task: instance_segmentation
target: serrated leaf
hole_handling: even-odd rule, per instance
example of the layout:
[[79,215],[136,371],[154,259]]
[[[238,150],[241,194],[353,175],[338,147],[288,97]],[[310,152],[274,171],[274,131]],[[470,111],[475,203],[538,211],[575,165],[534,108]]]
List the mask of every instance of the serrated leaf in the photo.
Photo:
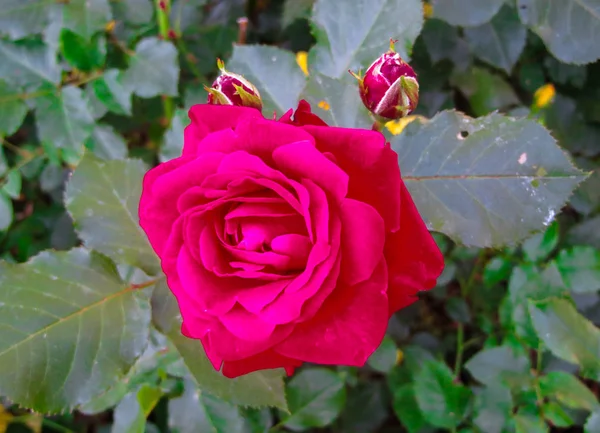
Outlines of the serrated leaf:
[[103,161],[87,151],[67,185],[65,196],[66,207],[75,222],[75,226],[81,238],[88,247],[98,250],[120,263],[125,263],[141,268],[151,276],[160,272],[159,262],[138,222],[138,207],[142,189],[142,179],[147,167],[139,160],[121,160]]
[[437,115],[429,123],[411,122],[401,135],[392,137],[391,146],[398,154],[404,181],[412,196],[421,215],[431,230],[439,231],[464,244],[482,247],[516,243],[535,231],[548,225],[563,205],[573,190],[586,176],[574,167],[549,133],[533,120],[507,118],[496,113],[475,120],[457,112],[447,111]]
[[569,289],[576,293],[592,293],[597,292],[600,288],[600,252],[594,248],[580,246],[561,250],[556,259],[556,265],[565,283]]
[[525,47],[527,32],[526,28],[522,25],[515,9],[505,4],[499,12],[493,17],[491,21],[479,26],[465,29],[465,37],[475,55],[486,62],[503,70],[510,74]]
[[16,132],[22,123],[28,110],[27,106],[20,97],[20,92],[12,86],[10,86],[0,79],[0,135],[9,136]]
[[19,44],[0,40],[0,79],[4,79],[9,84],[19,86],[38,85],[46,82],[57,85],[60,81],[60,69],[57,63],[56,54],[51,48],[45,45],[37,43],[24,42]]
[[155,287],[152,300],[153,320],[159,330],[167,336],[179,353],[190,372],[195,383],[203,392],[209,393],[229,403],[251,407],[272,406],[287,410],[284,388],[282,377],[284,373],[282,369],[256,372],[232,379],[228,379],[215,370],[206,356],[200,341],[187,338],[181,334],[181,318],[176,300],[164,281]]
[[545,397],[554,398],[568,407],[575,409],[584,409],[591,411],[600,409],[600,405],[594,393],[574,376],[568,373],[560,371],[553,371],[542,377],[539,382],[542,395]]
[[367,67],[388,49],[390,38],[397,40],[396,51],[407,61],[412,47],[421,30],[423,19],[422,4],[420,0],[348,0],[342,8],[338,3],[327,0],[317,0],[313,9],[312,23],[316,29],[315,34],[318,43],[311,49],[309,56],[309,69],[334,78],[347,78],[347,81],[353,80],[348,73],[349,69],[356,70]]
[[552,298],[545,302],[530,303],[529,310],[535,329],[539,337],[554,355],[568,362],[578,364],[582,369],[582,375],[598,380],[600,379],[600,330],[594,326],[591,322],[581,315],[569,301],[556,298]]
[[416,433],[420,432],[422,428],[428,424],[418,405],[413,384],[406,384],[394,390],[393,399],[393,409],[400,422],[405,426],[409,433]]
[[298,431],[306,430],[312,427],[323,427],[329,425],[340,413],[346,402],[345,382],[339,373],[323,368],[304,369],[294,376],[287,386],[286,392],[290,415],[284,418],[281,423],[291,430]]
[[593,62],[600,57],[600,45],[597,44],[597,40],[600,35],[600,3],[596,0],[564,0],[557,2],[542,0],[517,0],[518,10],[522,22],[536,32],[545,43],[551,53],[560,60],[566,63],[584,64]]
[[135,290],[121,280],[113,263],[104,257],[79,247],[68,252],[44,252],[24,264],[0,263],[0,285],[4,288],[0,293],[0,369],[11,374],[0,374],[0,393],[21,405],[45,413],[71,410],[121,380],[147,344],[150,321],[150,309],[147,295],[143,291]]
[[435,426],[443,428],[454,428],[459,425],[465,415],[466,410],[471,396],[471,391],[462,385],[454,383],[454,378],[451,371],[445,364],[438,361],[428,361],[416,375],[414,381],[415,396],[422,413],[427,422]]
[[433,17],[441,19],[453,25],[466,27],[482,25],[490,20],[500,9],[505,0],[488,0],[484,1],[478,0],[432,0],[433,13]]
[[47,142],[58,148],[69,149],[78,152],[82,150],[85,142],[91,134],[94,126],[94,120],[90,112],[87,102],[84,97],[82,90],[77,87],[69,85],[56,92],[50,93],[35,99],[36,119],[37,127],[40,140]]
[[114,129],[110,126],[106,125],[96,124],[91,136],[86,143],[86,147],[89,149],[98,157],[105,160],[113,160],[126,158],[128,153],[127,144],[122,136],[116,133]]
[[59,40],[61,53],[67,62],[76,68],[82,71],[91,71],[103,66],[106,58],[106,38],[102,35],[97,35],[89,40],[68,29],[62,29]]
[[169,400],[169,426],[174,433],[195,433],[200,432],[223,433],[244,433],[244,421],[238,407],[227,403],[213,396],[203,393],[190,378],[184,383],[184,392],[180,397]]
[[165,132],[162,144],[160,148],[159,157],[160,162],[164,162],[180,156],[182,152],[184,139],[184,129],[190,122],[190,121],[187,111],[182,110],[178,110],[172,120],[169,129]]
[[337,126],[351,128],[360,128],[367,129],[372,126],[373,120],[368,111],[363,104],[359,96],[358,87],[354,81],[350,83],[339,79],[335,79],[319,74],[311,74],[301,97],[311,104],[312,111],[316,114],[331,126]]
[[3,0],[2,8],[0,10],[0,34],[6,34],[12,39],[18,39],[41,32],[47,22],[48,8],[50,4],[47,0]]
[[300,95],[305,85],[306,80],[304,74],[298,66],[294,55],[290,51],[268,46],[245,46],[235,45],[232,56],[227,66],[231,70],[242,75],[258,88],[263,101],[263,111],[267,117],[271,117],[275,111],[279,116],[291,109],[295,109]]
[[112,18],[112,14],[108,0],[69,0],[63,7],[63,27],[71,30],[88,40],[90,40],[94,34],[104,29],[106,25]]
[[172,96],[177,96],[179,75],[178,53],[175,47],[171,42],[160,40],[154,37],[149,37],[141,40],[136,46],[135,52],[130,59],[130,65],[123,75],[123,84],[139,96],[146,98],[154,97],[161,94]]
[[530,363],[526,356],[515,353],[509,346],[501,346],[483,350],[474,355],[464,366],[476,380],[486,385],[491,386],[497,383],[504,383],[512,385],[518,385],[528,378],[530,367]]
[[95,95],[109,110],[117,114],[127,115],[131,115],[132,103],[131,98],[132,90],[123,84],[123,75],[121,71],[116,69],[109,69],[100,79],[93,81],[93,87]]

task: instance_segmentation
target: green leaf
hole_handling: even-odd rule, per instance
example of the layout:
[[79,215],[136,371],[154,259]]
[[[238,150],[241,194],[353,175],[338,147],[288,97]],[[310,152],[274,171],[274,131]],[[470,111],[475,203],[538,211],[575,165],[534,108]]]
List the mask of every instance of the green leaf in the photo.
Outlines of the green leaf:
[[68,149],[79,153],[83,150],[84,144],[91,134],[94,126],[94,120],[90,112],[87,102],[84,97],[82,90],[77,87],[69,85],[56,92],[50,93],[35,99],[36,118],[37,128],[40,140],[47,142],[58,148]]
[[0,394],[23,406],[44,413],[72,410],[121,380],[147,345],[150,320],[150,308],[147,294],[123,283],[113,263],[104,257],[79,247],[67,252],[43,252],[25,264],[0,263],[0,285],[5,288],[0,294],[0,370],[12,373],[0,375]]
[[587,420],[584,429],[584,433],[600,433],[600,411],[595,411],[597,412],[592,413],[588,419]]
[[514,416],[514,420],[516,431],[516,433],[545,433],[549,432],[549,428],[545,423],[540,417],[526,414],[519,414]]
[[9,136],[16,132],[21,125],[27,113],[28,109],[26,105],[20,97],[20,92],[12,86],[7,85],[4,81],[0,80],[0,135]]
[[585,409],[589,411],[594,411],[600,409],[600,405],[594,393],[574,376],[568,373],[559,371],[553,371],[540,378],[540,386],[542,394],[545,397],[557,399],[561,403],[568,407],[575,409]]
[[249,408],[240,408],[245,425],[244,433],[269,433],[270,428],[273,426],[273,418],[271,410],[268,408],[259,409]]
[[526,356],[516,353],[508,346],[501,346],[483,350],[474,355],[464,366],[474,378],[483,384],[490,386],[500,383],[505,383],[514,386],[519,386],[529,380],[530,363]]
[[148,23],[152,19],[154,11],[154,6],[152,0],[121,0],[121,1],[114,3],[113,6],[118,16],[123,16],[126,22],[137,25]]
[[286,0],[283,7],[282,22],[282,26],[286,27],[293,23],[295,20],[299,19],[304,18],[308,19],[315,0]]
[[482,390],[476,397],[474,412],[474,424],[478,427],[480,431],[487,433],[501,433],[511,416],[513,404],[512,397],[509,389],[498,383],[491,383]]
[[182,110],[178,110],[172,120],[169,128],[165,133],[162,145],[161,146],[159,154],[159,159],[161,162],[165,162],[174,158],[181,156],[183,147],[184,137],[184,129],[190,122],[187,111]]
[[105,160],[120,159],[126,159],[128,152],[127,144],[122,136],[116,133],[112,126],[97,124],[94,128],[91,136],[86,143],[86,147],[89,149],[98,157]]
[[550,401],[543,405],[542,409],[545,419],[552,423],[553,427],[564,428],[569,427],[573,425],[574,421],[570,415],[558,404],[555,402]]
[[84,96],[87,101],[89,106],[90,112],[94,120],[97,120],[103,117],[108,111],[108,110],[104,103],[99,100],[95,93],[94,89],[93,84],[87,86],[84,91]]
[[169,426],[174,433],[195,433],[200,432],[223,433],[244,433],[244,420],[241,415],[239,408],[202,392],[191,379],[185,380],[184,392],[180,397],[169,400]]
[[294,376],[287,386],[287,397],[290,415],[282,420],[282,424],[293,431],[302,431],[314,427],[323,427],[328,425],[336,419],[345,405],[346,399],[345,380],[339,373],[323,368],[314,368],[303,370]]
[[435,19],[429,19],[425,22],[421,36],[427,48],[431,61],[435,64],[444,59],[452,59],[456,54],[461,40],[457,28],[452,26],[441,20]]
[[232,56],[227,66],[231,70],[242,75],[258,88],[263,101],[263,111],[267,117],[271,117],[275,111],[279,116],[291,109],[295,109],[299,99],[300,94],[305,86],[306,78],[297,63],[294,55],[290,51],[268,46],[245,46],[235,45]]
[[416,399],[420,409],[425,419],[434,426],[442,428],[454,428],[459,425],[465,415],[466,411],[471,395],[471,391],[462,385],[454,383],[454,378],[451,371],[444,363],[437,361],[428,361],[416,375],[414,381],[414,387]]
[[488,0],[484,1],[476,0],[432,0],[433,12],[433,17],[441,19],[453,25],[466,27],[482,25],[490,20],[500,9],[505,0]]
[[152,304],[153,320],[156,325],[170,340],[183,359],[185,364],[189,370],[195,383],[199,389],[233,404],[253,407],[272,406],[287,410],[282,376],[283,369],[256,372],[232,379],[228,379],[215,370],[206,356],[200,341],[187,338],[181,334],[181,318],[176,300],[164,281],[156,286],[153,293]]
[[12,39],[20,39],[33,34],[40,33],[44,28],[47,20],[48,8],[51,4],[46,0],[3,0],[2,8],[0,10],[0,34],[6,34]]
[[518,98],[511,85],[499,75],[488,72],[486,69],[474,67],[464,72],[455,74],[452,78],[452,84],[458,87],[463,94],[467,97],[474,113],[478,116],[482,116],[497,110],[506,109],[519,104]]
[[163,94],[163,95],[174,96],[178,95],[179,68],[177,51],[175,47],[171,42],[160,40],[154,37],[149,37],[141,40],[136,46],[135,53],[131,56],[129,68],[124,73],[122,83],[140,97],[148,98]]
[[587,69],[585,66],[577,65],[572,65],[563,63],[551,56],[549,56],[545,59],[544,64],[549,76],[554,83],[565,85],[571,85],[577,88],[582,88],[585,84],[587,76]]
[[547,258],[557,246],[559,239],[559,231],[558,224],[555,220],[544,232],[535,234],[523,243],[523,250],[526,257],[532,262],[538,262]]
[[465,36],[473,53],[482,60],[505,71],[509,74],[519,58],[525,47],[527,32],[526,28],[522,25],[515,9],[505,4],[497,15],[496,14],[491,21],[479,26],[465,29]]
[[596,0],[564,0],[558,3],[544,0],[517,0],[520,18],[523,23],[531,28],[545,43],[551,53],[560,60],[566,63],[584,64],[593,62],[600,57],[600,47],[596,42],[597,36],[600,32],[600,6]]
[[378,381],[368,381],[370,382],[361,383],[350,391],[344,409],[340,418],[341,431],[344,433],[375,433],[388,417],[387,409],[388,401],[385,388],[383,383]]
[[587,247],[582,246],[561,250],[556,259],[556,264],[561,275],[567,287],[575,293],[592,293],[597,292],[600,288],[600,252],[592,247]]
[[139,390],[126,395],[117,406],[114,411],[114,423],[112,427],[111,433],[145,433],[146,419],[159,400],[162,395],[161,390],[148,384],[144,384]]
[[529,309],[535,329],[539,337],[554,355],[566,361],[577,364],[582,368],[582,375],[596,380],[600,380],[600,330],[578,312],[572,304],[566,300],[552,298],[546,302],[530,303]]
[[466,301],[462,298],[454,297],[449,297],[446,301],[445,308],[446,312],[451,319],[455,322],[465,324],[471,322],[471,315],[470,311],[469,306]]
[[20,170],[11,170],[6,176],[6,181],[3,185],[0,181],[0,185],[2,185],[2,190],[10,197],[14,199],[18,199],[20,197],[22,185],[22,178]]
[[416,398],[413,384],[406,384],[394,390],[393,399],[393,409],[400,422],[405,426],[409,433],[417,433],[428,424],[425,417],[419,408]]
[[482,247],[516,243],[535,231],[549,225],[576,186],[585,178],[584,174],[574,167],[549,133],[533,120],[507,118],[496,113],[476,120],[454,111],[440,113],[427,123],[411,122],[401,135],[392,137],[391,146],[398,154],[404,181],[429,228],[443,233],[463,244]]
[[388,49],[390,38],[397,40],[396,49],[403,59],[408,59],[412,46],[421,30],[423,19],[422,3],[418,0],[350,0],[341,7],[338,3],[326,0],[317,0],[313,9],[312,23],[315,28],[317,43],[311,50],[309,56],[309,68],[333,78],[347,77],[347,81],[353,80],[348,73],[349,68],[355,71],[366,68]]
[[75,226],[81,238],[88,247],[95,249],[109,256],[119,263],[123,262],[140,268],[153,276],[160,272],[159,262],[138,222],[138,207],[142,189],[142,179],[146,169],[143,163],[137,160],[121,160],[103,161],[87,151],[67,185],[65,196],[66,207],[75,222]]
[[38,85],[46,82],[56,85],[60,82],[60,69],[57,63],[56,54],[51,48],[45,45],[37,43],[24,42],[18,44],[0,40],[0,79],[4,79],[8,84],[17,86]]
[[71,30],[89,41],[94,34],[104,29],[106,25],[112,18],[112,14],[108,0],[69,0],[63,7],[63,27]]
[[90,41],[68,29],[63,29],[60,34],[60,49],[66,61],[76,68],[82,71],[91,71],[103,66],[106,58],[106,40],[104,36],[100,35],[93,37]]
[[12,223],[13,219],[13,207],[11,199],[7,195],[0,191],[0,233],[8,229]]
[[386,335],[379,347],[368,359],[368,363],[371,368],[382,373],[389,373],[396,364],[397,356],[397,347],[393,339]]
[[312,110],[327,123],[331,126],[337,126],[351,128],[360,128],[367,129],[372,126],[373,120],[365,107],[361,101],[356,83],[331,78],[318,74],[311,74],[305,89],[300,98],[308,101],[311,105]]
[[93,87],[95,95],[109,110],[117,114],[126,115],[131,115],[132,106],[131,95],[132,91],[128,87],[123,85],[123,75],[121,71],[116,69],[108,69],[101,78],[93,82]]
[[486,286],[491,287],[503,281],[508,280],[513,267],[511,261],[505,258],[498,256],[491,259],[486,265],[483,272],[483,281]]

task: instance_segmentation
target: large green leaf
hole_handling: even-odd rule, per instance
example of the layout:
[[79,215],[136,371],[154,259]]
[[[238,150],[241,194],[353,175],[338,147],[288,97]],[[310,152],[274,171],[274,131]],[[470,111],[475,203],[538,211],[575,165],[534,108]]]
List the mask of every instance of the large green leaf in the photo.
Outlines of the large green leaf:
[[416,399],[424,418],[429,423],[438,427],[451,429],[459,425],[465,414],[471,395],[471,391],[467,388],[460,384],[454,383],[454,378],[449,368],[443,363],[439,361],[427,361],[415,377],[414,382],[414,387]]
[[180,397],[169,400],[169,426],[174,433],[195,433],[200,432],[223,433],[245,433],[244,428],[244,421],[239,408],[223,401],[213,396],[203,393],[191,379],[185,381],[184,393]]
[[113,263],[96,253],[80,248],[65,252],[43,252],[25,264],[0,263],[0,336],[0,393],[17,403],[40,412],[55,412],[73,409],[121,380],[147,344],[150,319],[150,308],[147,294],[122,282]]
[[414,385],[409,383],[401,386],[393,390],[393,409],[397,417],[410,433],[419,433],[424,426],[428,425],[427,421],[420,409],[417,402],[415,394]]
[[489,433],[501,433],[512,413],[513,402],[510,390],[498,383],[493,383],[486,387],[477,394],[474,407],[474,423],[482,432]]
[[189,370],[193,380],[200,390],[211,394],[229,403],[250,407],[273,406],[286,410],[287,408],[282,377],[284,373],[283,370],[269,370],[256,372],[233,379],[227,378],[215,370],[206,356],[200,341],[185,337],[181,332],[181,319],[177,302],[165,282],[158,284],[153,292],[152,305],[153,321],[160,330],[168,337],[182,357],[185,364]]
[[579,64],[590,63],[600,58],[600,46],[597,42],[600,37],[600,0],[564,0],[558,1],[536,0],[517,0],[521,20],[542,38],[553,55],[563,62]]
[[552,298],[547,301],[530,304],[529,309],[535,329],[541,339],[554,355],[569,362],[577,364],[582,368],[582,375],[600,381],[600,330],[582,315],[578,313],[574,306],[567,300]]
[[420,0],[348,0],[342,5],[338,2],[327,0],[318,0],[315,4],[312,17],[317,43],[310,53],[309,60],[309,68],[333,78],[347,77],[351,80],[348,69],[356,70],[368,67],[371,63],[388,49],[390,38],[397,40],[396,51],[407,60],[413,44],[421,29],[423,21],[422,4]]
[[530,363],[526,356],[515,353],[509,346],[500,346],[483,350],[474,355],[465,366],[472,376],[480,382],[489,386],[502,382],[513,385],[522,385],[529,375],[530,367]]
[[488,22],[500,9],[505,0],[432,0],[433,12],[434,17],[442,19],[451,24],[457,26],[477,26]]
[[93,82],[93,87],[96,98],[111,111],[117,114],[126,115],[131,115],[132,104],[131,97],[132,90],[122,84],[122,79],[123,75],[121,71],[116,69],[108,69],[100,79]]
[[139,267],[150,274],[157,274],[160,270],[158,260],[138,222],[138,207],[142,189],[142,179],[147,167],[139,160],[121,160],[103,161],[87,151],[67,185],[65,196],[65,204],[75,223],[76,228],[81,238],[87,246],[102,252],[117,261]]
[[571,249],[562,249],[556,259],[556,265],[567,287],[575,293],[592,293],[597,292],[600,288],[600,251],[590,247],[579,246]]
[[59,91],[50,93],[35,99],[37,128],[40,140],[59,148],[63,148],[81,152],[85,142],[92,132],[94,125],[94,120],[90,112],[88,104],[83,95],[82,90],[74,86],[66,86]]
[[127,144],[122,136],[115,132],[115,130],[110,126],[97,124],[94,128],[91,136],[85,145],[97,156],[102,159],[108,160],[115,159],[123,159],[127,157],[128,149]]
[[544,376],[540,380],[540,386],[541,392],[544,397],[555,398],[566,406],[575,409],[585,409],[591,411],[600,409],[600,405],[594,393],[574,376],[568,373],[560,371],[553,371]]
[[257,87],[263,100],[263,110],[266,116],[271,117],[275,111],[279,116],[291,109],[295,109],[300,95],[305,85],[305,76],[299,67],[293,54],[289,51],[267,46],[234,46],[233,54],[227,66],[230,70],[242,75]]
[[56,54],[50,47],[37,43],[21,43],[17,44],[6,41],[0,40],[0,79],[4,79],[7,83],[18,86],[37,85],[47,82],[54,84],[58,84],[60,80],[60,69],[57,63]]
[[0,80],[0,135],[9,136],[16,132],[22,123],[28,110],[26,105],[20,97],[19,91]]
[[178,61],[178,53],[174,45],[170,42],[153,37],[148,37],[140,41],[136,46],[135,53],[131,56],[129,68],[124,73],[122,83],[139,96],[147,98],[153,97],[161,94],[173,96],[178,95],[179,66]]
[[69,29],[83,37],[89,40],[97,32],[103,30],[106,25],[112,18],[112,14],[108,0],[69,0],[63,7],[63,27]]
[[427,123],[411,122],[401,135],[393,137],[391,145],[398,154],[404,180],[420,212],[430,229],[439,231],[464,244],[476,246],[496,246],[518,242],[534,231],[549,225],[574,189],[586,176],[575,168],[547,131],[534,121],[509,118],[495,113],[475,120],[455,111],[447,111],[439,114]]
[[6,34],[13,39],[19,39],[42,31],[47,20],[48,11],[47,10],[51,3],[49,0],[3,0],[0,10],[0,34]]
[[522,25],[515,9],[506,5],[494,17],[491,21],[479,26],[465,29],[465,36],[474,54],[488,63],[504,70],[509,74],[520,56],[525,47],[527,32],[526,28]]
[[363,104],[359,96],[358,87],[355,82],[348,82],[318,74],[312,74],[301,97],[310,103],[314,112],[331,126],[336,126],[352,128],[370,128],[374,121]]
[[290,414],[281,421],[287,428],[296,431],[302,431],[314,427],[323,427],[329,425],[340,413],[346,401],[345,381],[339,373],[323,368],[304,369],[293,377],[287,387],[287,396]]

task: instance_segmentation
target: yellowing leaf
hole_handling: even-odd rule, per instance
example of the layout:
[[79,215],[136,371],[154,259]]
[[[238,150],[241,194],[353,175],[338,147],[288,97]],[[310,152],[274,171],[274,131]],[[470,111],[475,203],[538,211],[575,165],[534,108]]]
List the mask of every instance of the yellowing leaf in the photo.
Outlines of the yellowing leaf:
[[553,84],[549,83],[541,87],[535,92],[534,97],[534,105],[538,108],[544,108],[550,104],[553,100],[555,96],[556,92],[555,88]]
[[301,52],[296,53],[296,60],[299,66],[305,75],[308,76],[309,74],[308,70],[307,57],[307,52],[303,51],[299,51]]
[[410,116],[404,117],[394,121],[387,122],[385,126],[393,135],[399,135],[404,129],[407,125],[413,121],[418,119],[424,123],[428,120],[424,116],[418,115],[412,115]]

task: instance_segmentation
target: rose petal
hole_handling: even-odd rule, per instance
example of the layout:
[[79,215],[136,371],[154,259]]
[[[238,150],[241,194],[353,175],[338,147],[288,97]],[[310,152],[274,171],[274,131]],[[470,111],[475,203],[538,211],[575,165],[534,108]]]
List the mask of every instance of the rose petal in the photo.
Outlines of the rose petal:
[[300,125],[328,126],[325,122],[316,115],[312,113],[310,105],[307,101],[301,100],[295,113],[294,114],[294,123]]
[[342,226],[341,246],[342,256],[342,265],[341,276],[349,286],[368,279],[383,256],[386,234],[383,220],[374,208],[368,204],[351,199],[343,199],[340,208],[340,215]]
[[275,351],[287,357],[320,364],[362,366],[379,345],[384,337],[388,321],[388,305],[386,293],[388,276],[384,259],[378,265],[371,279],[352,286],[338,286],[327,299],[312,319],[296,326],[293,332],[281,343],[274,347]]
[[238,361],[229,361],[224,363],[222,370],[223,375],[229,378],[233,378],[256,371],[268,369],[285,368],[288,375],[292,374],[294,369],[301,366],[303,362],[285,357],[271,350],[266,351],[251,357]]
[[249,312],[242,307],[238,305],[226,313],[219,317],[219,319],[224,326],[230,332],[237,338],[248,341],[262,341],[270,337],[276,326],[263,321],[256,315]]
[[401,207],[400,230],[387,236],[385,248],[385,255],[388,261],[389,275],[389,287],[388,294],[390,301],[389,309],[390,314],[416,301],[418,292],[434,288],[437,279],[445,267],[443,256],[421,217],[406,187],[402,183],[401,196]]

